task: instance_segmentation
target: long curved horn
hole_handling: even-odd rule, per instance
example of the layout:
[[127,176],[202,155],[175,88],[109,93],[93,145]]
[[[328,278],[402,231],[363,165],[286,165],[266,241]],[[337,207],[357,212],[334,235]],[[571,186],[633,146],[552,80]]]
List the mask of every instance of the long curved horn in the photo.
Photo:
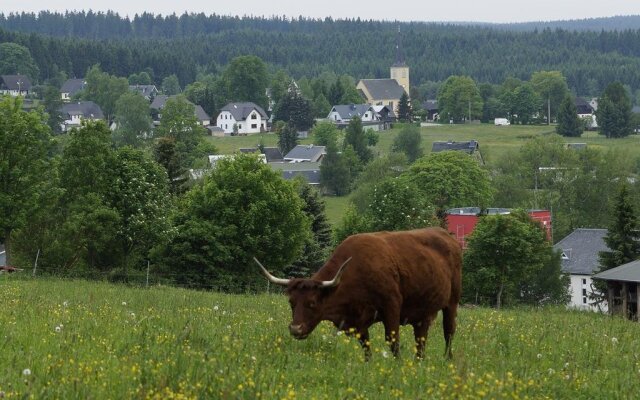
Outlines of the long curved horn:
[[287,286],[289,284],[290,280],[291,279],[284,279],[275,277],[269,273],[265,267],[254,257],[253,256],[254,261],[258,264],[266,278],[272,283],[283,286]]
[[341,266],[335,276],[333,280],[329,281],[322,281],[321,286],[321,287],[325,288],[329,288],[337,286],[339,283],[342,275],[344,271],[346,265],[352,258],[353,257],[349,257]]

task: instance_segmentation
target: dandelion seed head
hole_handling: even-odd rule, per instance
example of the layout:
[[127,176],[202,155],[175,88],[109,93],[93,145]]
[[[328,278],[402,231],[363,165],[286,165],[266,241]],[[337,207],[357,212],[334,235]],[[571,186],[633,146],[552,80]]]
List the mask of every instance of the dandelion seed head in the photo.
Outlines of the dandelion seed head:
[[122,306],[126,306],[127,304],[124,300],[122,303]]
[[542,358],[542,354],[538,353],[537,356],[538,359],[541,359]]
[[28,368],[27,368],[23,370],[22,373],[25,376],[30,376],[31,374],[31,370]]
[[613,344],[617,344],[618,343],[618,339],[616,337],[612,337],[611,340]]
[[55,330],[56,333],[60,333],[62,329],[61,326],[56,326],[54,330]]

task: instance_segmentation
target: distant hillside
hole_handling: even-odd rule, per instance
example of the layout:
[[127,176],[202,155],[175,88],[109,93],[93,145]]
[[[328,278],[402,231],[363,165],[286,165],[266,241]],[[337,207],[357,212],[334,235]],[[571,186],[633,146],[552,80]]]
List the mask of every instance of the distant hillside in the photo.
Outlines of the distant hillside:
[[[244,18],[199,14],[188,14],[163,16],[145,13],[130,19],[111,13],[78,12],[65,14],[42,12],[38,14],[0,15],[0,42],[15,42],[29,49],[40,71],[36,81],[41,81],[63,70],[68,76],[83,76],[91,65],[100,63],[104,71],[124,77],[147,69],[156,83],[175,73],[183,86],[194,81],[198,72],[219,73],[234,57],[250,54],[258,56],[270,65],[271,70],[282,68],[295,78],[318,76],[326,72],[349,75],[355,78],[383,78],[389,76],[389,67],[395,60],[398,23],[378,21],[324,19]],[[560,70],[566,76],[570,89],[579,94],[597,95],[612,81],[619,80],[634,91],[640,88],[640,30],[607,31],[574,31],[558,29],[523,29],[528,24],[514,24],[511,30],[505,25],[472,25],[400,22],[402,49],[411,71],[411,85],[416,86],[431,81],[442,81],[451,75],[467,75],[479,82],[500,83],[510,76],[528,80],[533,72],[543,70]],[[640,17],[619,17],[622,21]]]
[[494,28],[515,31],[530,31],[548,29],[560,29],[574,31],[611,31],[636,30],[640,29],[640,15],[633,15],[629,16],[619,16],[583,19],[552,21],[543,21],[520,23],[494,24],[486,24]]

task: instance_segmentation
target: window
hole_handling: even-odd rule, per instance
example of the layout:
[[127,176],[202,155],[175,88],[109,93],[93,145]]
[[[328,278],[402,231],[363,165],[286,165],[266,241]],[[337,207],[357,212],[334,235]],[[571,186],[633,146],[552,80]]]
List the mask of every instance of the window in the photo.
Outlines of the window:
[[583,297],[583,304],[587,304],[587,297]]
[[583,288],[582,291],[582,295],[585,296],[587,295],[587,291],[586,288]]
[[561,255],[561,258],[564,260],[569,260],[569,258],[565,252],[563,251]]
[[582,284],[585,285],[587,284],[587,280],[586,279],[582,279]]
[[256,113],[252,113],[251,118],[252,119],[257,119],[257,117]]
[[251,124],[251,129],[257,129],[257,124]]

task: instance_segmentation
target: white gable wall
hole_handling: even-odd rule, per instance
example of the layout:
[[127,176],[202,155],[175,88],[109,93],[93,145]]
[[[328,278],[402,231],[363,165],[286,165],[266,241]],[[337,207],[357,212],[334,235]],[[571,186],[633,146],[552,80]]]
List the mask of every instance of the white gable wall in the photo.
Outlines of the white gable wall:
[[230,111],[222,111],[217,118],[216,126],[221,129],[226,133],[233,133],[233,128],[234,124],[237,124],[238,132],[240,134],[258,133],[262,131],[266,131],[266,120],[261,117],[260,113],[254,110],[245,120],[236,121]]
[[218,116],[216,126],[221,129],[226,133],[232,133],[234,124],[236,124],[236,121],[233,116],[229,111],[222,111]]
[[[592,280],[590,275],[575,275],[570,275],[569,293],[571,297],[568,306],[577,309],[593,311],[599,311],[598,307],[596,307],[589,304],[593,301],[588,298],[592,292]],[[606,301],[600,305],[600,310],[606,313],[607,309]]]

